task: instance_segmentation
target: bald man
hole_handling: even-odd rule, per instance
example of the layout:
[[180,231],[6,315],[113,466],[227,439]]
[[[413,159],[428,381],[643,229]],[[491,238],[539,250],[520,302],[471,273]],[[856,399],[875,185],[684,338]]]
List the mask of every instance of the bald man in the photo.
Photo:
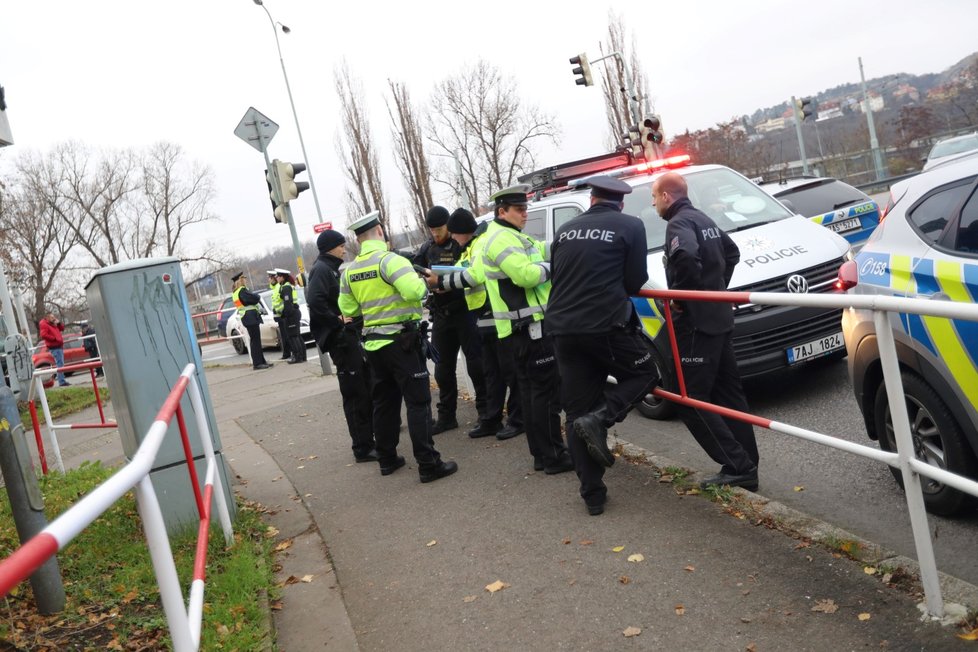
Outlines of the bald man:
[[[687,183],[681,175],[667,172],[652,185],[653,203],[659,215],[668,222],[665,238],[665,266],[669,290],[725,291],[740,257],[738,246],[707,215],[693,207],[687,196]],[[731,342],[734,323],[732,306],[728,303],[701,301],[677,302],[672,302],[677,343],[688,397],[747,413],[748,408]],[[758,487],[758,453],[752,425],[707,411],[680,406],[679,414],[695,439],[721,468],[719,473],[702,481],[700,486],[717,485],[739,486],[755,492]]]

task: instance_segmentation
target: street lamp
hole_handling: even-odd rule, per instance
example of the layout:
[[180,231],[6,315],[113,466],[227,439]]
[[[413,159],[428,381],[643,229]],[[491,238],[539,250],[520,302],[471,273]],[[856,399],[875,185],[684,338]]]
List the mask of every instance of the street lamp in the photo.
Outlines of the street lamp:
[[282,32],[286,34],[291,32],[289,27],[273,19],[268,9],[264,5],[262,0],[252,0],[255,4],[262,7],[268,16],[275,38],[276,45],[292,111],[304,160],[309,178],[310,187],[312,191],[319,222],[323,223],[323,219],[311,168],[311,163],[305,147],[300,125],[295,106],[281,50],[277,27],[281,28]]

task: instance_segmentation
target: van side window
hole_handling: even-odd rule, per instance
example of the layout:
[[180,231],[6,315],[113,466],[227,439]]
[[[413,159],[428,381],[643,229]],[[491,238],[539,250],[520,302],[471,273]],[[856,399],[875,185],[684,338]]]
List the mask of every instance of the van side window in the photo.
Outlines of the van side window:
[[526,234],[540,240],[546,239],[546,209],[529,210],[525,226],[522,231]]
[[561,206],[555,207],[553,211],[554,229],[555,234],[562,226],[575,217],[581,214],[582,210],[577,205],[573,205],[569,206]]
[[974,254],[978,254],[978,191],[975,191],[967,201],[962,210],[958,227],[958,232],[955,241],[954,249],[960,252]]
[[970,185],[970,181],[966,183],[958,183],[952,186],[947,186],[930,195],[921,202],[910,212],[909,217],[911,224],[920,232],[923,237],[931,242],[936,242],[956,208],[961,204],[968,192]]

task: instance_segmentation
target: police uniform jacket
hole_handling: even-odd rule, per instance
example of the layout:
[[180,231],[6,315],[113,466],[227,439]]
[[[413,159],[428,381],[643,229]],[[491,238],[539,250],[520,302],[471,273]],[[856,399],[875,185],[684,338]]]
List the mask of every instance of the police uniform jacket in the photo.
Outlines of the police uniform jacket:
[[[727,288],[740,255],[737,245],[711,218],[693,207],[688,198],[682,198],[673,203],[663,216],[668,222],[665,238],[665,264],[668,287],[674,290],[694,290],[723,291]],[[708,334],[719,334],[732,331],[734,323],[732,305],[724,302],[700,301],[681,302],[682,311],[676,318],[677,323]]]
[[582,214],[563,225],[555,235],[551,248],[552,287],[546,312],[547,329],[554,334],[583,334],[608,332],[631,322],[635,311],[629,296],[640,290],[647,280],[647,244],[645,226],[639,218],[619,212],[615,202],[598,202]]
[[333,334],[340,331],[344,325],[338,303],[340,287],[339,278],[339,269],[343,260],[327,253],[320,254],[311,269],[305,291],[310,320],[310,332],[322,350],[329,350],[328,341]]
[[262,318],[258,309],[244,309],[248,306],[260,306],[260,295],[243,287],[235,291],[232,295],[236,301],[240,303],[241,307],[236,306],[243,326],[257,325],[263,323]]
[[[435,266],[451,266],[456,264],[461,257],[462,247],[450,236],[445,243],[439,244],[431,240],[424,243],[412,259],[412,263],[429,269]],[[467,309],[463,291],[450,291],[442,293],[434,293],[429,296],[430,307],[436,312],[445,315],[460,313]]]

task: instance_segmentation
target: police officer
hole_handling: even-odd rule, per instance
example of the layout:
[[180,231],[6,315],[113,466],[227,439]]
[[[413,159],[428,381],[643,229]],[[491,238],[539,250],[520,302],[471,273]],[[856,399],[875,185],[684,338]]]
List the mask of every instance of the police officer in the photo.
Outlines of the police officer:
[[427,294],[425,282],[416,274],[410,261],[388,250],[378,212],[374,211],[350,225],[361,245],[360,253],[342,274],[338,305],[345,316],[353,318],[362,315],[364,322],[364,346],[373,377],[372,395],[374,432],[381,473],[386,476],[404,466],[406,460],[397,454],[402,397],[406,406],[408,429],[422,482],[430,482],[455,473],[459,466],[453,461],[444,462],[432,443],[429,376],[425,360],[426,339],[420,324],[423,300]]
[[280,292],[280,288],[277,270],[267,270],[271,307],[275,323],[276,323],[279,342],[282,353],[281,360],[287,360],[291,358],[290,341],[285,335],[285,329],[282,319],[282,313],[284,305]]
[[310,331],[322,356],[329,353],[335,367],[356,463],[378,461],[374,440],[370,392],[370,375],[360,338],[363,321],[362,317],[351,319],[343,316],[338,306],[340,268],[345,250],[345,238],[339,231],[325,230],[317,238],[318,257],[310,270],[305,292],[310,318]]
[[[738,247],[708,216],[693,207],[687,196],[687,183],[678,173],[666,173],[655,181],[652,188],[654,206],[661,217],[668,222],[665,238],[665,264],[668,287],[675,290],[726,290],[740,256]],[[733,312],[729,303],[701,301],[674,302],[673,307],[675,332],[688,397],[744,412],[749,411],[732,347]],[[708,411],[679,406],[679,414],[698,443],[721,468],[719,473],[704,480],[701,485],[730,485],[756,490],[758,486],[758,451],[752,425]]]
[[549,264],[544,260],[546,245],[521,232],[527,221],[527,193],[530,187],[524,184],[500,190],[492,196],[495,218],[487,229],[485,246],[482,256],[487,288],[501,348],[514,363],[522,401],[522,409],[529,449],[534,459],[534,468],[554,475],[574,468],[561,434],[560,421],[559,382],[552,341],[543,321],[550,290]]
[[[432,343],[439,356],[435,364],[435,379],[439,389],[439,397],[437,405],[437,417],[432,433],[436,435],[442,432],[458,428],[456,413],[458,396],[457,377],[457,361],[459,350],[465,355],[467,372],[474,386],[476,407],[480,418],[480,424],[475,430],[480,432],[485,410],[485,382],[480,349],[478,345],[478,333],[468,313],[467,302],[461,290],[436,292],[430,295],[428,305],[432,320]],[[434,206],[426,213],[426,222],[432,238],[421,246],[411,262],[428,269],[434,266],[453,266],[459,261],[462,251],[461,245],[451,237],[447,223],[450,217],[448,210],[441,206]]]
[[307,359],[305,343],[301,335],[301,310],[298,303],[298,291],[293,285],[295,280],[290,271],[285,269],[277,268],[278,293],[282,302],[282,318],[281,325],[284,329],[283,339],[288,341],[291,354],[288,364],[304,363]]
[[243,272],[239,272],[231,277],[233,285],[232,299],[241,323],[247,330],[249,337],[249,351],[253,364],[253,368],[257,370],[267,369],[273,365],[266,362],[262,350],[260,330],[260,325],[263,321],[259,311],[260,299],[259,295],[247,289],[246,284],[247,280]]
[[[566,411],[568,443],[581,485],[580,493],[591,516],[603,513],[608,493],[603,478],[605,467],[610,467],[615,459],[607,445],[607,427],[623,420],[631,408],[643,399],[658,382],[658,376],[630,296],[640,290],[648,279],[646,231],[641,219],[621,212],[625,195],[633,191],[629,184],[604,176],[590,178],[591,206],[587,211],[566,223],[555,234],[551,249],[552,287],[546,313],[546,324],[553,335],[562,388],[561,399]],[[607,376],[613,376],[618,384],[607,385]]]

